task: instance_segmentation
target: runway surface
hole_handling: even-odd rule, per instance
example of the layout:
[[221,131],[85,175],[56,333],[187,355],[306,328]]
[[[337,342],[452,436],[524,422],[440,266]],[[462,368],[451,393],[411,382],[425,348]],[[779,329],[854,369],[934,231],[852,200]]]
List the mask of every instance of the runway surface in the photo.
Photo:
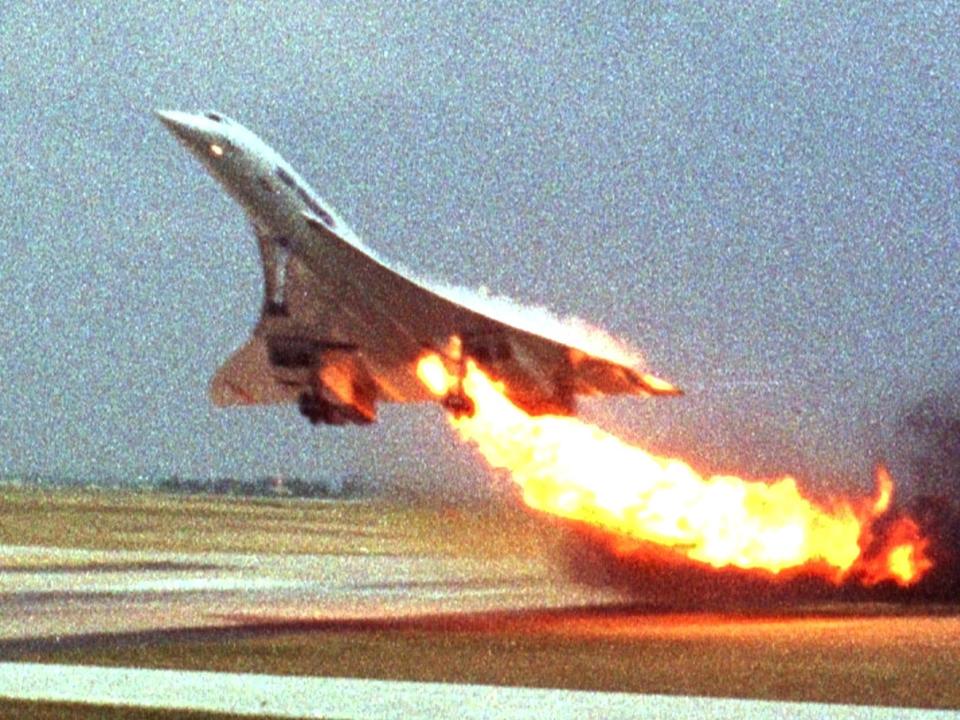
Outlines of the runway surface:
[[[547,559],[529,556],[478,557],[382,552],[367,553],[197,552],[60,548],[35,545],[0,545],[0,696],[17,703],[30,698],[173,708],[201,695],[184,690],[196,683],[222,689],[205,708],[215,712],[242,712],[224,703],[262,702],[236,689],[241,686],[268,688],[270,697],[310,697],[312,704],[276,710],[274,716],[399,717],[383,694],[421,709],[421,717],[457,714],[468,697],[482,709],[475,717],[522,717],[530,703],[580,709],[579,716],[718,717],[959,717],[960,617],[956,609],[858,606],[692,612],[641,604],[613,589],[580,585]],[[109,695],[121,676],[129,696]],[[151,693],[159,687],[170,688],[160,700]],[[895,711],[851,706],[890,705]],[[933,714],[903,708],[940,708]],[[761,699],[804,701],[770,704]]]
[[103,551],[25,546],[0,546],[0,653],[5,640],[59,641],[72,637],[191,628],[213,628],[290,621],[400,618],[427,615],[612,604],[624,601],[622,595],[610,590],[584,587],[566,580],[546,562],[527,559],[486,560],[394,555],[316,555],[158,552],[154,551]]

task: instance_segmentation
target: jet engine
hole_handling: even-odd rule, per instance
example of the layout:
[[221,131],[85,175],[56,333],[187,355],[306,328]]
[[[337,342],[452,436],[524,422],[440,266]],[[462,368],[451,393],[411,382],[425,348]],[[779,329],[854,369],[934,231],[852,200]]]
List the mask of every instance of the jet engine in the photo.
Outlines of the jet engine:
[[374,417],[365,415],[351,405],[341,404],[329,401],[311,391],[300,394],[298,402],[299,411],[314,425],[321,423],[340,426],[348,424],[366,425],[373,423]]
[[[576,402],[571,383],[564,373],[567,369],[567,363],[553,364],[528,355],[522,345],[515,344],[505,334],[494,332],[479,333],[464,333],[460,348],[461,358],[471,358],[491,377],[504,383],[506,396],[517,406],[531,415],[573,415],[576,408]],[[452,391],[442,402],[455,416],[470,415],[474,412],[473,402],[460,392]]]

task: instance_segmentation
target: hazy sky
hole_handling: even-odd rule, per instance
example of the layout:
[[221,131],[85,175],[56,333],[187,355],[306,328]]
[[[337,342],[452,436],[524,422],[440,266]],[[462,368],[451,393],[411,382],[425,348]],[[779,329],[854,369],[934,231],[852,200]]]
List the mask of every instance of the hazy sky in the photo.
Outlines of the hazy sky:
[[0,253],[0,439],[0,471],[122,476],[130,473],[255,476],[268,473],[398,478],[412,486],[481,487],[490,480],[477,455],[459,446],[436,407],[383,407],[377,426],[312,429],[293,407],[218,411],[206,400],[207,379],[250,330],[262,299],[257,252],[242,212],[152,116],[154,108],[226,111],[278,148],[377,252],[431,277],[489,290],[592,321],[639,347],[652,370],[688,390],[683,399],[590,401],[586,414],[648,447],[679,453],[707,471],[798,472],[813,486],[868,487],[871,462],[897,453],[896,416],[907,404],[960,378],[960,14],[955,3],[906,3],[896,10],[874,3],[731,3],[710,12],[655,2],[388,3],[312,1],[48,2],[21,0],[0,12]]

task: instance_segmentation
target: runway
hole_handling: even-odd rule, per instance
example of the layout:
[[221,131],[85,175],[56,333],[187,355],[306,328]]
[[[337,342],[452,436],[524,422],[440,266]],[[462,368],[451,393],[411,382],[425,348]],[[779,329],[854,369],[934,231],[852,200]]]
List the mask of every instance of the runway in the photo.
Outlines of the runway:
[[[308,717],[320,707],[327,717],[397,717],[381,698],[406,698],[429,715],[460,716],[464,698],[481,698],[477,717],[522,717],[525,705],[581,708],[580,716],[620,716],[679,717],[793,716],[894,717],[955,717],[960,705],[960,612],[955,609],[853,604],[697,608],[685,598],[675,606],[572,580],[536,524],[514,518],[359,505],[268,504],[139,496],[43,496],[11,495],[0,547],[0,680],[0,714],[29,717],[24,710],[60,700],[182,709],[197,693],[182,690],[196,682],[225,690],[210,693],[209,712],[242,712],[226,702],[254,702],[234,687],[261,684],[275,697],[299,693],[318,700],[351,698],[360,705],[304,706],[276,710],[275,716]],[[118,672],[128,674],[129,697],[109,696]],[[449,712],[425,702],[427,697],[448,703]],[[151,698],[151,688],[171,688],[161,699]],[[866,712],[863,707],[879,705],[898,710]],[[289,680],[302,690],[275,690]]]
[[624,600],[620,593],[570,583],[545,561],[511,558],[501,560],[390,555],[302,555],[92,550],[0,545],[0,652],[17,640],[39,645],[75,637],[148,632],[186,628],[218,628],[316,620],[391,619],[429,615],[615,604]]

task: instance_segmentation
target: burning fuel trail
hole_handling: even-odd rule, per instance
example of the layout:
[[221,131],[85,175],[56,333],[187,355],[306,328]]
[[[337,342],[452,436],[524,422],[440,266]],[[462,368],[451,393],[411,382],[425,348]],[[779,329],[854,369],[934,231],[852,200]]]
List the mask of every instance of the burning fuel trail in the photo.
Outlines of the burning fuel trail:
[[853,576],[868,585],[890,580],[904,586],[916,583],[932,565],[925,555],[926,541],[910,518],[887,518],[894,482],[882,468],[878,472],[876,497],[857,500],[837,499],[823,507],[804,496],[791,476],[771,482],[751,481],[732,476],[703,477],[682,460],[656,456],[576,417],[530,416],[507,400],[501,384],[490,379],[474,362],[467,360],[463,380],[450,374],[440,356],[429,352],[418,362],[418,376],[437,396],[443,396],[458,384],[475,405],[473,415],[449,418],[459,437],[475,445],[491,467],[508,470],[528,506],[553,515],[595,526],[626,542],[622,546],[648,542],[706,566],[764,570],[775,575],[792,569],[819,574],[837,583]]

